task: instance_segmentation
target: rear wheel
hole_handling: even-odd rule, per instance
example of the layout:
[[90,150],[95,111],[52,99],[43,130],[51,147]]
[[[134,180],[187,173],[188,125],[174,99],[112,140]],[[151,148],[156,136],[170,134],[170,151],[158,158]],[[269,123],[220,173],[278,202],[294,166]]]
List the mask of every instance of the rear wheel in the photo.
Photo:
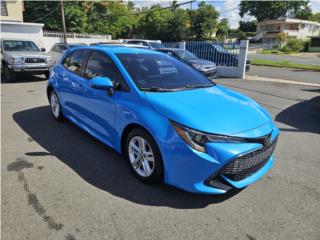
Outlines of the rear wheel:
[[49,97],[51,110],[53,116],[56,120],[61,121],[63,118],[63,116],[60,103],[57,95],[55,91],[53,89],[50,93]]
[[163,181],[163,166],[162,159],[159,148],[153,138],[145,130],[137,128],[131,131],[128,135],[126,142],[126,156],[132,169],[134,173],[141,181],[150,183],[159,182]]

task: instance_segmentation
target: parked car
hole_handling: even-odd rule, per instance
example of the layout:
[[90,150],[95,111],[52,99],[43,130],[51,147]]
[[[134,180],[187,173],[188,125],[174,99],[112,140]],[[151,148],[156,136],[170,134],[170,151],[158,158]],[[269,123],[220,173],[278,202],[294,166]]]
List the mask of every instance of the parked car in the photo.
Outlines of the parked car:
[[128,39],[123,41],[125,42],[125,43],[137,45],[141,45],[146,47],[150,49],[152,49],[165,48],[165,47],[161,42],[160,40],[151,40],[135,39]]
[[[204,56],[205,59],[211,61],[215,62],[217,66],[227,66],[231,67],[239,65],[238,64],[238,55],[233,53],[219,44],[217,43],[207,43],[203,42],[200,44],[195,44],[192,42],[186,42],[186,49],[199,57]],[[250,67],[250,61],[248,58],[246,61],[246,70],[249,71]],[[233,48],[235,47],[234,45]]]
[[271,167],[274,161],[273,155],[279,132],[267,110],[248,97],[222,86],[213,83],[193,68],[166,54],[151,50],[122,47],[98,47],[69,48],[64,55],[60,64],[54,66],[47,87],[47,93],[53,117],[57,120],[68,119],[75,124],[118,152],[125,155],[134,174],[143,182],[157,182],[161,181],[191,192],[214,194],[222,194],[233,188],[242,188],[261,178]]
[[14,39],[1,39],[1,70],[5,77],[7,81],[12,81],[16,79],[17,74],[22,73],[40,74],[44,74],[48,78],[50,69],[54,63],[52,57],[46,54],[44,48],[39,49],[37,45],[32,41],[28,40]]
[[60,60],[63,54],[68,48],[79,47],[86,46],[86,44],[82,43],[71,43],[67,44],[63,43],[56,43],[51,49],[48,53],[54,59],[55,63],[58,63]]
[[192,53],[188,51],[183,49],[173,48],[162,48],[160,49],[156,49],[156,51],[159,51],[165,53],[178,59],[193,67],[208,77],[215,77],[216,75],[217,70],[216,65],[215,63],[210,61],[201,59]]
[[123,42],[119,43],[105,43],[101,42],[103,43],[93,43],[89,45],[92,46],[108,46],[112,47],[119,46],[127,47],[142,48],[147,49],[148,47],[140,45],[131,44],[121,43]]

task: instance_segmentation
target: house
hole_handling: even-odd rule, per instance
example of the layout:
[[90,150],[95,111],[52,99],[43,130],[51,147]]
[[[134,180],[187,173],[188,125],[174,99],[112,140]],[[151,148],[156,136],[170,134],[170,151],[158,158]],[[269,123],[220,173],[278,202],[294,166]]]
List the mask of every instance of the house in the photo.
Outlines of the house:
[[305,39],[314,36],[320,35],[320,23],[311,21],[295,19],[285,18],[280,18],[275,20],[268,20],[257,23],[256,37],[255,35],[254,40],[261,40],[263,44],[266,44],[270,48],[277,46],[279,42],[278,39],[278,33],[286,33],[289,38],[294,38]]
[[23,22],[23,1],[21,0],[12,0],[8,1],[4,0],[1,0],[1,21],[10,21]]

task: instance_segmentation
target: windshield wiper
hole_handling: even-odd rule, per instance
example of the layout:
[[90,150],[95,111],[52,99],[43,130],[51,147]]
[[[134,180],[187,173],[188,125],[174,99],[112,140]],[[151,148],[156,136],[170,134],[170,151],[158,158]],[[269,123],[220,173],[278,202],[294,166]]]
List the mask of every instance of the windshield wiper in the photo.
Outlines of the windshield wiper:
[[204,88],[211,87],[215,85],[213,82],[212,84],[208,85],[185,85],[185,88],[189,89],[198,88]]
[[143,91],[156,92],[164,92],[173,91],[173,89],[169,89],[157,87],[152,87],[148,88],[142,87],[144,88],[138,88]]

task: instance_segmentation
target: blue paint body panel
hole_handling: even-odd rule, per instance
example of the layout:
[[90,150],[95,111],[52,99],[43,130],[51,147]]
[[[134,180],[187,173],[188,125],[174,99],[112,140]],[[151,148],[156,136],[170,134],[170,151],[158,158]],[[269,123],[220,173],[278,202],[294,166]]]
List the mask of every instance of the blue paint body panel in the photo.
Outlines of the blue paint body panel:
[[[220,170],[237,157],[262,147],[261,143],[244,143],[212,142],[206,144],[206,152],[199,152],[188,145],[178,134],[172,126],[171,120],[193,129],[207,133],[233,136],[247,138],[258,138],[271,133],[273,141],[279,134],[279,130],[274,124],[268,112],[254,101],[248,97],[219,85],[203,88],[172,92],[144,92],[139,90],[115,54],[124,53],[162,54],[150,50],[121,47],[80,47],[84,49],[98,51],[103,53],[111,58],[119,70],[130,91],[115,91],[113,96],[108,95],[105,90],[93,88],[89,80],[68,70],[60,63],[53,68],[51,76],[48,82],[48,86],[53,88],[57,94],[65,117],[95,137],[122,154],[121,141],[123,131],[132,124],[140,125],[152,135],[158,145],[163,159],[164,171],[164,182],[190,192],[212,194],[222,194],[227,191],[204,184],[207,178]],[[255,173],[244,179],[237,182],[222,176],[227,183],[235,188],[242,188],[260,179],[271,167],[274,161],[274,156],[271,156],[265,165]],[[65,56],[79,48],[72,48],[66,52]],[[98,78],[97,83],[101,80],[101,84],[107,85],[104,81]]]

